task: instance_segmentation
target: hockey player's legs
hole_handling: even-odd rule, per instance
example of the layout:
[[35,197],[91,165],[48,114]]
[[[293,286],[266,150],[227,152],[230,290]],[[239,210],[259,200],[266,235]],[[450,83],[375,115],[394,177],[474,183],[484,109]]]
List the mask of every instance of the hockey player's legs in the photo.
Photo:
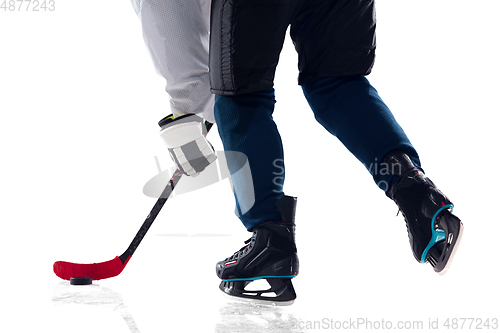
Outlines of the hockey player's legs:
[[411,246],[415,258],[421,263],[430,262],[436,272],[443,274],[447,270],[460,241],[463,231],[463,227],[459,219],[451,213],[452,203],[421,170],[417,153],[390,111],[376,91],[362,75],[353,76],[310,79],[304,80],[303,89],[306,97],[314,112],[316,118],[329,132],[338,137],[341,141],[366,167],[379,187],[386,192],[387,196],[394,200],[402,212],[406,222]]
[[[262,91],[233,96],[216,96],[215,117],[226,155],[236,199],[236,212],[247,229],[253,232],[252,237],[246,241],[246,245],[229,257],[217,263],[216,272],[221,280],[220,289],[227,294],[234,296],[282,303],[293,301],[296,297],[291,281],[298,273],[298,260],[294,234],[295,198],[284,196],[282,189],[284,178],[283,151],[281,139],[272,117],[275,101],[273,88]],[[253,280],[266,279],[270,285],[269,289],[249,291],[245,289]],[[249,166],[250,176],[241,173],[241,156],[246,156]],[[235,151],[239,154],[230,154]],[[253,191],[249,192],[250,187]]]
[[[294,238],[294,223],[295,199],[283,195],[282,187],[284,179],[283,151],[281,139],[272,117],[275,102],[273,84],[275,69],[294,7],[304,0],[278,0],[214,0],[212,4],[210,59],[210,74],[212,91],[217,94],[215,105],[215,118],[227,157],[236,199],[236,212],[247,229],[254,232],[244,247],[216,265],[216,274],[223,280],[219,288],[227,294],[239,297],[278,302],[292,301],[296,296],[290,279],[298,274],[298,261]],[[266,279],[270,285],[270,289],[247,291],[246,286],[256,279]],[[247,157],[251,177],[235,174],[242,164],[238,159],[243,155]],[[233,150],[241,154],[230,154]],[[253,187],[253,194],[247,191]]]
[[[459,243],[463,230],[460,220],[449,211],[453,206],[450,200],[423,174],[417,152],[387,106],[365,77],[370,71],[373,64],[375,44],[375,25],[374,4],[372,0],[349,1],[345,0],[326,2],[319,0],[312,0],[310,4],[310,10],[303,14],[305,18],[292,22],[292,35],[299,53],[300,83],[317,120],[331,133],[336,136],[364,165],[372,175],[376,183],[390,198],[394,200],[405,217],[411,246],[415,258],[420,262],[430,262],[435,271],[442,274],[447,270]],[[327,38],[330,42],[327,46]]]
[[197,113],[210,122],[214,122],[213,115],[213,109],[214,97],[210,92],[208,64],[210,0],[192,0],[188,1],[170,0],[133,0],[134,7],[141,21],[144,39],[148,48],[157,71],[167,81],[166,90],[170,98],[172,113],[176,116],[189,113]]
[[377,92],[363,75],[323,78],[310,78],[304,81],[302,87],[305,95],[319,123],[340,140],[358,160],[360,160],[372,175],[378,186],[385,191],[397,180],[397,176],[391,175],[389,170],[382,164],[383,158],[391,151],[400,150],[409,155],[416,166],[420,166],[419,157],[409,140],[389,109],[379,96]]

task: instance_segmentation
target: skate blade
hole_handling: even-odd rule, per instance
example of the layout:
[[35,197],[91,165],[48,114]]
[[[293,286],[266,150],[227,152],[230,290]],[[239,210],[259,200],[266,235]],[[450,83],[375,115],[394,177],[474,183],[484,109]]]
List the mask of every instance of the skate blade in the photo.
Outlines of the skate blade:
[[266,300],[247,298],[236,296],[231,295],[224,292],[223,297],[228,300],[234,302],[251,305],[273,306],[289,306],[293,304],[295,300],[285,301],[280,301]]
[[291,305],[296,297],[294,289],[290,279],[276,278],[265,279],[271,288],[264,290],[249,290],[245,288],[255,280],[233,281],[221,281],[219,288],[226,295],[235,300],[235,299],[270,305]]
[[464,227],[462,223],[460,221],[460,228],[458,236],[456,241],[449,258],[445,266],[438,274],[442,276],[443,275],[447,272],[453,260],[461,241],[464,229]]

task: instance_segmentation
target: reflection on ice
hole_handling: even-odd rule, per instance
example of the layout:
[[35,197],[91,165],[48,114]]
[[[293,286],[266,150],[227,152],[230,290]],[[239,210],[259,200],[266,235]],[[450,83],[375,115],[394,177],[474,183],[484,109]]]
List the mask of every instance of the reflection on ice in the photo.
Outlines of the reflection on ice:
[[220,322],[216,324],[215,333],[259,333],[264,332],[287,333],[304,333],[304,330],[299,328],[298,320],[294,315],[291,307],[264,304],[255,302],[254,300],[240,300],[235,301],[231,298],[232,301],[225,304],[219,309],[221,317]]
[[67,306],[73,304],[83,304],[111,309],[119,314],[126,323],[131,333],[138,333],[140,332],[132,316],[124,302],[120,293],[105,287],[96,284],[81,286],[70,285],[68,281],[58,283],[53,291],[52,302],[57,306]]

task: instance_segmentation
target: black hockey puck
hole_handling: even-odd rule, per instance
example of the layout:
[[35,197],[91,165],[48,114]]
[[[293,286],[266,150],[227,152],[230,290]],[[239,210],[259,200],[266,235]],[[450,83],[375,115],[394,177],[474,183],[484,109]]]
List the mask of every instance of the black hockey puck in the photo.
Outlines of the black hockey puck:
[[88,285],[92,284],[92,277],[84,277],[82,278],[70,278],[70,284],[73,285]]

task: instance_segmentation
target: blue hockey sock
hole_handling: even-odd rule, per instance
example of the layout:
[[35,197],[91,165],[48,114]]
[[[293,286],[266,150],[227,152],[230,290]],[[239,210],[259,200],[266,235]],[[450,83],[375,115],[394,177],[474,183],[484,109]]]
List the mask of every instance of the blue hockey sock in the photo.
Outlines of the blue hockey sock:
[[387,165],[383,165],[383,159],[388,153],[398,150],[408,154],[415,166],[420,166],[418,154],[389,109],[380,97],[378,93],[365,77],[361,75],[324,78],[312,78],[304,81],[302,87],[309,104],[313,111],[318,122],[339,139],[356,158],[361,161],[371,174],[377,185],[385,191],[399,178],[391,175]]
[[[236,204],[236,214],[248,230],[265,221],[280,221],[280,215],[277,206],[279,200],[283,195],[284,170],[282,141],[272,117],[275,101],[273,88],[264,91],[234,96],[215,96],[215,117],[218,129],[224,148],[235,194]],[[238,172],[246,161],[242,161],[242,155],[247,157],[251,177],[244,173]],[[242,154],[232,154],[227,152],[238,152]],[[247,190],[252,187],[253,191]]]

